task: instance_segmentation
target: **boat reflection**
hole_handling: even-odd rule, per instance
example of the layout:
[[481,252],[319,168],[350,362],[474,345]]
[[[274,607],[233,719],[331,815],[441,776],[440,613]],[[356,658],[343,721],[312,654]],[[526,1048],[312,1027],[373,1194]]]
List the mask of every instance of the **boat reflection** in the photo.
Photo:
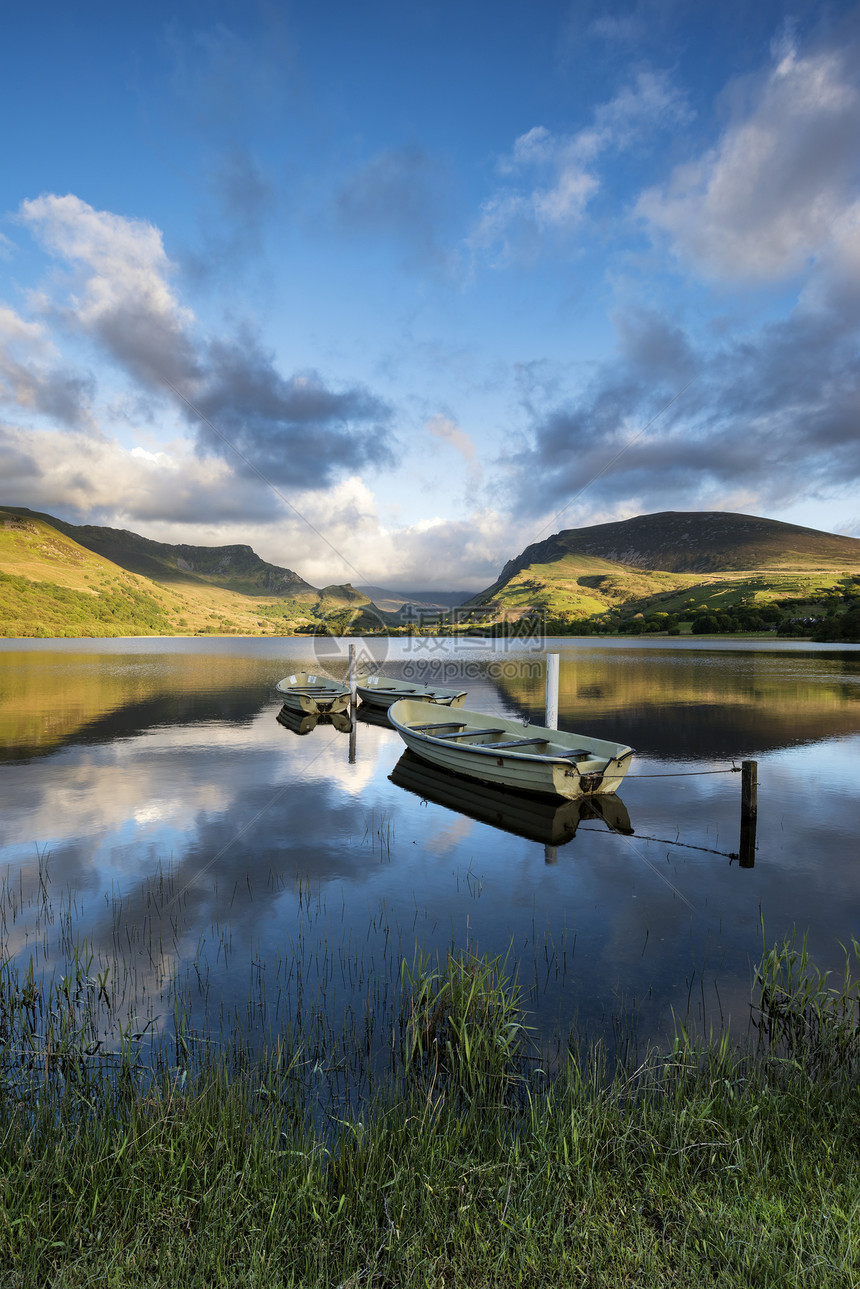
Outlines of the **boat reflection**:
[[389,729],[394,729],[388,718],[387,708],[376,707],[363,703],[358,709],[356,713],[356,720],[364,724]]
[[331,725],[340,733],[351,733],[353,726],[348,714],[335,712],[308,714],[294,711],[284,705],[278,713],[277,720],[283,727],[298,735],[305,735],[311,732],[319,725]]
[[528,840],[554,847],[565,844],[573,838],[581,821],[601,820],[610,831],[631,835],[634,831],[625,805],[616,794],[602,794],[562,801],[525,794],[467,779],[425,763],[408,749],[400,758],[389,777],[394,784],[427,800]]

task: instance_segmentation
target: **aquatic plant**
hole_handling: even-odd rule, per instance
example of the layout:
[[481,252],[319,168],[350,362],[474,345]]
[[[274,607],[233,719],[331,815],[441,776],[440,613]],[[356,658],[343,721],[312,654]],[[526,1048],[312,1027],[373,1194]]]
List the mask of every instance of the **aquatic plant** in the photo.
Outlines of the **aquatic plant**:
[[851,971],[860,961],[860,942],[852,937],[850,950],[845,947],[842,979],[834,982],[832,972],[822,972],[810,958],[806,934],[799,941],[794,931],[770,949],[764,948],[762,960],[755,973],[753,1004],[753,1024],[770,1054],[810,1073],[852,1079],[860,1072],[860,980]]
[[471,1095],[488,1087],[498,1092],[519,1075],[529,1032],[522,1010],[522,995],[516,974],[510,975],[506,959],[465,952],[448,953],[443,963],[438,954],[434,960],[418,950],[410,966],[404,958],[401,971],[401,1016],[404,1032],[403,1057],[406,1070],[411,1072],[431,1070],[434,1079],[440,1074]]

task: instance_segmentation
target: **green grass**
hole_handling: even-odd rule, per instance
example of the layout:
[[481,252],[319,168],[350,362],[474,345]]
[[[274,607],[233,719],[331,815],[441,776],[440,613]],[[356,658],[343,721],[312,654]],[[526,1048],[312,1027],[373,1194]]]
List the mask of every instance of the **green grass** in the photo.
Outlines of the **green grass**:
[[[753,1039],[740,1049],[721,1038],[699,1048],[680,1030],[672,1050],[610,1074],[599,1046],[573,1057],[551,1080],[529,1060],[517,987],[498,961],[465,956],[403,968],[403,1024],[392,1038],[392,1076],[379,1082],[362,1108],[316,1121],[301,1042],[285,1037],[254,1063],[239,1042],[190,1066],[179,1040],[174,1062],[144,1076],[125,1048],[96,1076],[91,1058],[72,1059],[88,1037],[67,1026],[66,1063],[54,1060],[32,1022],[41,1007],[31,982],[6,976],[2,1004],[5,1088],[0,1103],[0,1279],[7,1286],[295,1285],[358,1286],[762,1286],[856,1286],[860,1277],[860,1128],[858,990],[849,967],[836,987],[814,969],[802,947],[788,941],[765,954],[753,989]],[[71,974],[50,1002],[66,1016],[82,977]],[[457,1038],[481,1019],[481,1056]],[[450,1055],[428,1060],[437,1038]]]

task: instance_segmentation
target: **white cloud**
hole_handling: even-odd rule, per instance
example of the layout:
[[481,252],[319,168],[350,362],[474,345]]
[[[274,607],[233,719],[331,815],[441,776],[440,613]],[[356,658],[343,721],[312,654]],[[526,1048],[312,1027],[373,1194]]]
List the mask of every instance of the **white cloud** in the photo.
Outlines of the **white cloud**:
[[595,167],[602,153],[628,148],[649,132],[687,120],[690,114],[682,98],[665,76],[645,71],[613,99],[596,107],[591,125],[571,135],[555,135],[542,125],[533,127],[515,140],[511,153],[499,160],[498,169],[511,183],[487,199],[467,241],[472,250],[487,253],[495,264],[505,264],[517,252],[535,252],[547,235],[567,237],[581,225],[590,203],[602,186]]
[[194,318],[190,311],[180,306],[166,281],[174,269],[165,252],[161,232],[148,222],[94,209],[77,197],[70,194],[63,197],[47,195],[21,203],[20,218],[54,255],[92,269],[92,275],[85,282],[85,297],[76,301],[78,315],[84,324],[94,324],[128,300],[133,300],[136,308],[147,310],[179,325],[186,325]]
[[240,328],[226,337],[200,336],[191,310],[181,303],[168,281],[175,269],[165,252],[160,231],[149,223],[95,210],[77,197],[47,195],[21,204],[20,218],[49,251],[79,271],[63,304],[53,305],[48,297],[31,297],[47,317],[59,316],[68,329],[86,335],[146,392],[179,397],[182,415],[194,430],[199,454],[225,458],[237,471],[273,486],[329,486],[337,476],[365,466],[387,464],[393,459],[389,405],[358,383],[337,389],[313,370],[283,377],[251,327]]
[[0,456],[6,488],[16,496],[26,497],[28,505],[68,517],[70,509],[94,522],[111,522],[103,516],[134,518],[114,526],[135,527],[184,512],[192,524],[216,509],[227,516],[236,507],[229,502],[238,484],[224,461],[199,459],[181,445],[174,445],[172,454],[149,452],[139,448],[128,450],[112,440],[79,432],[0,425]]
[[35,413],[81,428],[92,425],[89,408],[91,384],[88,378],[62,366],[56,348],[42,325],[25,319],[8,306],[0,303],[0,405]]
[[168,281],[175,268],[165,253],[160,230],[145,221],[96,210],[72,194],[64,196],[47,195],[21,203],[19,218],[52,255],[77,267],[80,276],[72,282],[68,302],[58,310],[66,324],[91,336],[144,386],[162,389],[166,379],[190,395],[198,365],[190,332],[194,319],[192,311],[180,304]]
[[856,258],[858,159],[857,141],[860,136],[860,95],[855,68],[842,50],[820,51],[799,57],[792,45],[782,45],[777,60],[745,115],[733,121],[713,148],[698,160],[677,168],[666,185],[645,191],[637,208],[654,230],[669,234],[678,255],[707,276],[738,282],[759,283],[775,281],[804,270],[815,257]]

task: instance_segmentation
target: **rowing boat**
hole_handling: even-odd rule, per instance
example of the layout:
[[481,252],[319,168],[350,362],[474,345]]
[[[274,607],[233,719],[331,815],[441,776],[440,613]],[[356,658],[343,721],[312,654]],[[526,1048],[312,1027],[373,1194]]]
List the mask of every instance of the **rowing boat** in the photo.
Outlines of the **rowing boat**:
[[432,719],[432,708],[421,702],[401,700],[389,708],[389,720],[411,751],[431,764],[480,781],[524,792],[571,798],[598,793],[615,793],[626,775],[634,751],[628,745],[460,709],[446,720]]
[[581,821],[601,821],[609,831],[630,835],[634,832],[628,812],[618,795],[604,793],[564,800],[513,791],[508,788],[481,783],[429,764],[406,748],[389,776],[393,784],[431,802],[495,828],[528,840],[556,847],[564,845],[574,837]]
[[467,691],[443,688],[435,685],[390,678],[379,675],[372,675],[363,679],[357,686],[357,692],[363,703],[377,708],[388,709],[393,703],[402,699],[408,699],[453,707],[460,707],[465,699]]
[[304,672],[296,672],[278,681],[275,687],[287,707],[310,715],[328,712],[343,712],[350,704],[350,688],[328,677]]

